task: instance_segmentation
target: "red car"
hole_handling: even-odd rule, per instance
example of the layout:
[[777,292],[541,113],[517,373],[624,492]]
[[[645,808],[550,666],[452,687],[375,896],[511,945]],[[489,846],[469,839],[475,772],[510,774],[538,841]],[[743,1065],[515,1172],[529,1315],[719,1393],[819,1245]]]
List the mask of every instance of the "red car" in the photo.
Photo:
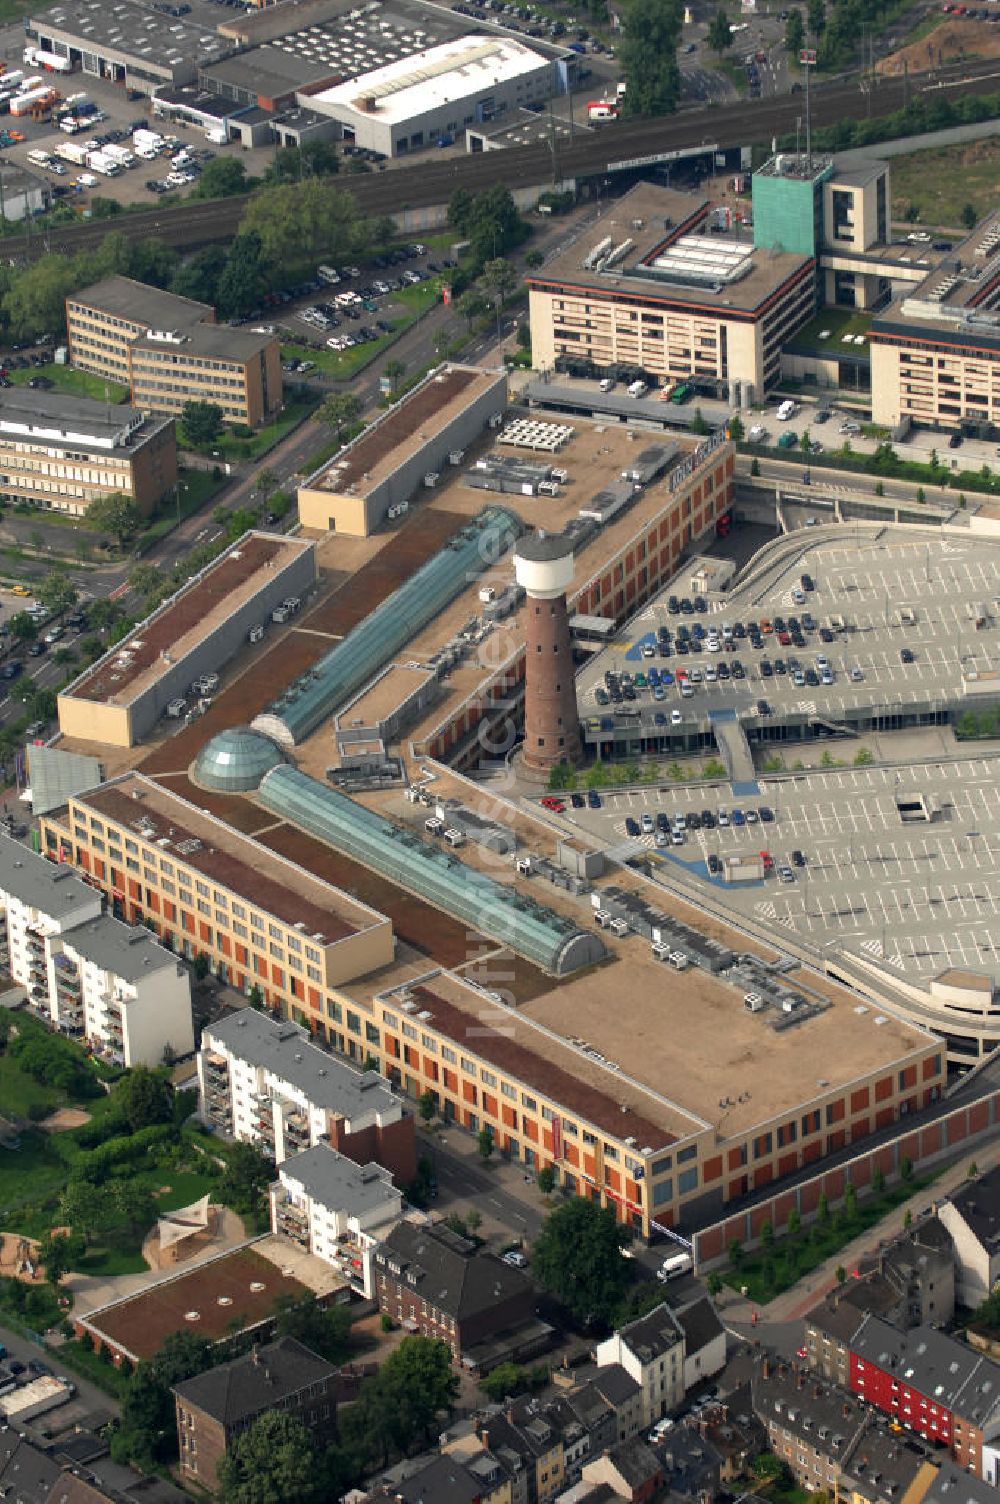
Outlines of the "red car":
[[566,807],[564,802],[555,796],[546,796],[542,798],[541,803],[544,808],[555,813],[564,813]]

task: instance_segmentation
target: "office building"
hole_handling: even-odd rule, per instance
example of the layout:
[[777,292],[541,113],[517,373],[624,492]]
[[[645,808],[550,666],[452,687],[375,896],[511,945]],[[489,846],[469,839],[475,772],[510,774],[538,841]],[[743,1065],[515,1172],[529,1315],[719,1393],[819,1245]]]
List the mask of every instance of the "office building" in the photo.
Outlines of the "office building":
[[403,1193],[394,1187],[391,1172],[374,1162],[360,1165],[331,1148],[327,1142],[319,1142],[278,1165],[278,1180],[270,1188],[271,1231],[281,1234],[338,1270],[354,1292],[369,1300],[374,1298],[373,1262],[376,1247],[403,1215]]
[[[203,1121],[237,1139],[254,1142],[280,1164],[290,1158],[293,1166],[304,1151],[321,1144],[325,1155],[335,1150],[354,1163],[345,1175],[370,1161],[387,1169],[400,1185],[410,1182],[416,1174],[414,1119],[388,1083],[376,1071],[359,1071],[310,1042],[307,1032],[289,1021],[277,1021],[252,1008],[222,1018],[205,1030],[198,1058],[199,1110]],[[332,1182],[334,1161],[315,1154],[302,1168],[326,1169],[328,1182]],[[374,1205],[377,1198],[374,1191],[366,1199]],[[314,1191],[319,1182],[309,1178]]]
[[123,1066],[160,1064],[166,1047],[176,1056],[188,1055],[194,1048],[189,980],[186,970],[143,928],[131,928],[104,914],[101,894],[82,881],[67,864],[56,865],[8,838],[0,837],[0,967],[25,989],[31,1010],[59,1031],[82,1040],[110,1060]]
[[812,250],[760,250],[742,227],[702,196],[643,182],[631,190],[589,229],[527,277],[534,366],[575,375],[647,380],[663,387],[691,381],[700,389],[744,406],[759,402],[780,377],[781,345],[813,314],[816,298],[816,261]]
[[128,386],[133,403],[144,410],[179,415],[186,401],[203,401],[221,407],[225,421],[258,427],[280,408],[282,389],[279,337],[217,324],[213,308],[116,274],[74,294],[65,301],[70,365]]
[[286,1336],[260,1346],[255,1344],[250,1352],[173,1386],[181,1476],[211,1491],[218,1486],[218,1467],[234,1441],[262,1415],[279,1409],[301,1421],[319,1448],[332,1441],[336,1433],[337,1369],[294,1338]]
[[177,479],[176,439],[172,420],[151,417],[133,407],[112,406],[90,399],[16,387],[0,391],[0,498],[13,505],[24,503],[81,518],[94,500],[111,494],[132,500],[145,517],[173,492]]
[[925,276],[921,283],[877,314],[870,329],[872,409],[873,422],[891,427],[906,421],[923,427],[995,437],[1000,430],[1000,212],[991,214]]

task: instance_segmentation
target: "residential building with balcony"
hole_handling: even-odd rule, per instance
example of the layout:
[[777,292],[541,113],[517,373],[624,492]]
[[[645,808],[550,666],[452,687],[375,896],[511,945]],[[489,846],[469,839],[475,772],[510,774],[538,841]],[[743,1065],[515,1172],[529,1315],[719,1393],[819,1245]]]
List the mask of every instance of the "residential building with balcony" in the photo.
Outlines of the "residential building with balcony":
[[83,881],[65,864],[55,864],[4,836],[0,840],[0,967],[25,989],[30,1010],[62,1032],[85,1041],[118,1065],[159,1064],[168,1045],[177,1057],[190,1054],[194,1046],[189,979],[185,968],[143,928],[132,928],[103,913],[102,895]]
[[323,1141],[356,1165],[373,1163],[389,1171],[400,1185],[412,1181],[416,1172],[415,1126],[413,1116],[388,1082],[375,1071],[360,1071],[312,1042],[307,1031],[292,1022],[275,1020],[259,1010],[248,1008],[211,1024],[204,1032],[198,1057],[199,1109],[203,1121],[240,1140],[255,1142],[280,1165]]
[[665,1302],[646,1315],[624,1326],[597,1346],[597,1365],[620,1364],[642,1390],[643,1425],[648,1426],[679,1406],[685,1395],[685,1330]]
[[173,1387],[181,1477],[212,1491],[218,1484],[218,1467],[233,1442],[262,1414],[279,1408],[300,1420],[320,1447],[334,1438],[336,1427],[337,1368],[292,1337],[285,1336],[262,1346],[254,1345],[250,1353],[210,1369]]
[[375,1248],[403,1215],[403,1195],[393,1186],[391,1173],[376,1163],[358,1165],[321,1141],[278,1165],[278,1179],[270,1188],[271,1228],[337,1269],[356,1293],[374,1299],[373,1265]]

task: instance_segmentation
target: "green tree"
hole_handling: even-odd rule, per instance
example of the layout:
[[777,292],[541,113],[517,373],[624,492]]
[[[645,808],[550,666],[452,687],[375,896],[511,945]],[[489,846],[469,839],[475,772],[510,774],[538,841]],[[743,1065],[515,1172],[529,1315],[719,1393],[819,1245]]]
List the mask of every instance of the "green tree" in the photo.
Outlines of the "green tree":
[[817,1221],[820,1226],[825,1226],[829,1223],[830,1217],[828,1198],[825,1193],[821,1193],[818,1200],[817,1207]]
[[726,12],[720,7],[716,12],[709,25],[706,38],[709,47],[719,56],[728,51],[732,43],[732,28]]
[[457,302],[457,309],[461,316],[465,319],[470,330],[474,322],[485,315],[489,310],[489,305],[484,295],[477,288],[470,288],[460,296]]
[[58,1285],[63,1275],[71,1270],[84,1252],[83,1239],[60,1233],[49,1232],[42,1240],[39,1246],[38,1261],[43,1269],[47,1281],[54,1287]]
[[620,1255],[629,1235],[618,1221],[613,1209],[579,1197],[574,1197],[550,1212],[534,1247],[533,1256],[535,1276],[562,1303],[577,1321],[596,1320],[608,1323],[622,1298],[629,1282],[628,1264]]
[[25,611],[19,611],[12,616],[9,623],[10,632],[14,639],[20,642],[29,642],[35,639],[38,633],[37,622]]
[[131,589],[141,596],[147,596],[152,594],[160,588],[164,583],[162,571],[156,566],[148,563],[139,563],[129,572],[128,583]]
[[676,108],[680,94],[680,72],[677,61],[677,48],[681,29],[683,10],[680,0],[629,0],[623,14],[623,37],[617,49],[627,87],[624,102],[624,114],[634,117],[649,117],[672,113]]
[[961,210],[961,223],[965,228],[970,230],[974,228],[977,222],[978,215],[975,206],[971,203],[966,203]]
[[765,1250],[769,1250],[773,1249],[774,1243],[774,1233],[773,1226],[770,1220],[765,1220],[760,1229],[760,1237],[761,1245]]
[[773,1453],[765,1452],[755,1458],[752,1466],[754,1474],[759,1478],[771,1480],[776,1482],[788,1478],[789,1472],[787,1465],[783,1460]]
[[223,410],[218,404],[192,399],[185,402],[181,411],[181,421],[186,439],[193,447],[206,446],[214,442],[221,432],[223,424]]
[[392,358],[386,362],[384,369],[384,373],[391,383],[392,391],[395,392],[399,383],[406,371],[406,364],[400,358]]
[[488,1125],[480,1129],[477,1138],[477,1144],[478,1152],[484,1162],[489,1160],[494,1151],[494,1143],[492,1131]]
[[693,413],[689,431],[698,436],[709,434],[709,426],[700,407],[696,406]]
[[53,568],[34,589],[41,604],[54,614],[59,614],[73,606],[78,598],[78,591],[63,568]]
[[176,268],[170,283],[170,290],[178,295],[215,306],[219,280],[227,264],[227,251],[221,246],[211,246],[199,251]]
[[807,15],[808,29],[812,37],[817,39],[821,37],[826,27],[826,13],[825,0],[808,0]]
[[332,430],[337,441],[341,442],[343,431],[357,422],[361,415],[362,407],[360,400],[349,392],[335,392],[325,398],[316,413],[316,418]]
[[472,201],[469,213],[467,232],[471,242],[473,257],[478,265],[502,256],[522,242],[530,232],[517,207],[509,188],[501,184],[496,185],[476,195]]
[[437,1102],[434,1093],[428,1088],[419,1097],[418,1110],[421,1121],[428,1125],[433,1119],[437,1110]]
[[230,1148],[225,1169],[219,1185],[220,1198],[241,1214],[254,1214],[260,1209],[265,1190],[273,1178],[273,1165],[253,1143],[237,1142]]
[[253,183],[248,180],[245,165],[233,156],[219,156],[205,165],[190,194],[190,198],[197,200],[217,199],[244,193]]
[[808,429],[805,429],[799,439],[799,447],[802,452],[806,454],[810,452],[812,442],[810,433]]
[[805,30],[801,11],[794,7],[789,13],[785,30],[784,45],[787,52],[795,56],[802,50],[805,40]]
[[792,1207],[789,1213],[787,1223],[788,1232],[790,1236],[794,1236],[800,1231],[801,1225],[801,1216],[799,1211],[796,1207]]
[[531,249],[526,254],[524,258],[526,266],[531,269],[536,269],[544,263],[544,253],[537,249]]
[[218,1465],[218,1497],[226,1504],[306,1504],[320,1498],[321,1483],[314,1446],[303,1421],[287,1411],[265,1410],[246,1430],[237,1435]]
[[481,279],[483,286],[493,292],[501,309],[520,281],[517,271],[505,257],[497,257],[486,262],[482,270]]
[[537,1176],[537,1182],[539,1190],[543,1195],[549,1195],[553,1191],[555,1184],[555,1174],[552,1165],[546,1165],[539,1170]]
[[172,1121],[173,1102],[171,1089],[164,1074],[143,1064],[138,1064],[126,1072],[115,1085],[112,1095],[116,1107],[133,1132],[152,1125]]
[[880,1194],[884,1191],[885,1185],[885,1179],[884,1174],[880,1167],[876,1166],[873,1171],[872,1178],[872,1188],[874,1193]]
[[506,1362],[499,1365],[480,1381],[480,1387],[491,1402],[499,1404],[508,1397],[513,1397],[522,1392],[526,1385],[527,1374],[524,1368],[513,1362]]
[[396,1408],[400,1423],[413,1438],[421,1437],[426,1441],[440,1429],[437,1419],[441,1412],[450,1411],[458,1394],[459,1381],[451,1366],[451,1353],[445,1342],[421,1336],[407,1336],[384,1362],[379,1373],[379,1386]]
[[65,299],[82,284],[74,260],[62,254],[49,254],[41,257],[32,264],[20,270],[0,299],[0,307],[5,315],[11,334],[22,336],[63,330],[65,326]]
[[275,1303],[275,1331],[277,1336],[291,1336],[332,1363],[342,1363],[347,1356],[350,1345],[352,1319],[348,1306],[336,1305],[320,1307],[311,1295],[298,1300],[290,1296],[281,1296]]
[[723,1280],[721,1275],[717,1270],[713,1270],[708,1273],[706,1280],[706,1286],[709,1296],[715,1299],[721,1294],[723,1287]]
[[[110,493],[95,498],[86,508],[85,517],[88,525],[95,530],[108,533],[115,537],[121,547],[138,530],[141,520],[141,514],[138,505],[132,497],[122,494]],[[91,608],[90,619],[92,625],[99,625]]]
[[267,270],[261,236],[253,231],[238,234],[232,242],[225,264],[217,278],[215,302],[218,313],[224,317],[238,316],[246,313],[258,304],[265,288]]
[[259,238],[262,262],[267,269],[280,270],[285,278],[297,268],[313,267],[318,259],[348,260],[368,252],[371,234],[353,196],[329,181],[313,179],[298,183],[278,183],[258,190],[247,203],[240,225],[240,235],[256,234]]
[[728,1249],[729,1259],[734,1269],[738,1270],[742,1266],[744,1255],[744,1250],[743,1245],[740,1239],[735,1238],[730,1241]]
[[849,1220],[853,1220],[857,1212],[857,1193],[856,1188],[849,1181],[845,1189],[844,1200],[844,1208],[846,1215]]
[[727,426],[728,435],[731,440],[736,443],[743,442],[745,435],[745,430],[743,422],[738,414],[733,414],[729,420]]
[[839,1285],[842,1284],[846,1281],[846,1271],[843,1265],[838,1265],[835,1271],[835,1277]]
[[905,1156],[900,1160],[900,1175],[905,1184],[912,1180],[913,1176],[913,1165],[912,1161],[909,1157]]

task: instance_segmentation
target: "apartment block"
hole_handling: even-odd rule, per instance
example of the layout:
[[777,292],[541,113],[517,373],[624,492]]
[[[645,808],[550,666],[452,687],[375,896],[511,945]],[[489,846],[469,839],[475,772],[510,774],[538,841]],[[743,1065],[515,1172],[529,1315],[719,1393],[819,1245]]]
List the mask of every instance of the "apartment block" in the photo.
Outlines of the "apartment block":
[[218,1467],[235,1439],[248,1429],[258,1417],[277,1408],[298,1418],[320,1447],[333,1440],[336,1432],[337,1368],[293,1338],[286,1336],[261,1346],[254,1345],[249,1354],[212,1368],[173,1387],[181,1476],[212,1491],[218,1484]]
[[443,1226],[421,1226],[401,1221],[382,1242],[375,1255],[375,1294],[381,1310],[411,1330],[446,1342],[455,1361],[462,1359],[484,1371],[502,1361],[527,1356],[542,1349],[551,1335],[551,1328],[535,1319],[535,1294],[532,1282],[525,1274]]
[[130,387],[133,402],[144,410],[177,415],[187,400],[213,402],[222,408],[225,420],[256,426],[274,414],[281,405],[282,379],[278,337],[217,324],[213,308],[121,276],[112,276],[67,298],[66,313],[70,363],[75,367]]
[[946,1448],[957,1463],[978,1477],[983,1477],[983,1447],[1000,1436],[1000,1364],[929,1325],[902,1332],[879,1318],[867,1316],[851,1341],[850,1391],[891,1416],[898,1425]]
[[132,499],[143,515],[149,515],[174,489],[177,479],[176,440],[172,420],[151,417],[133,407],[110,407],[102,402],[50,392],[13,388],[0,392],[0,497],[14,504],[25,503],[80,518],[95,499],[111,494]]
[[278,1180],[270,1188],[271,1231],[286,1237],[340,1271],[356,1293],[369,1300],[374,1297],[373,1263],[376,1245],[402,1217],[403,1194],[392,1185],[392,1173],[375,1162],[359,1166],[321,1141],[278,1165]]
[[307,1032],[290,1021],[277,1021],[250,1007],[213,1023],[203,1034],[198,1060],[199,1108],[203,1121],[239,1140],[255,1142],[279,1164],[322,1142],[358,1165],[373,1162],[387,1169],[401,1184],[413,1180],[416,1170],[414,1119],[390,1085],[375,1071],[360,1072],[311,1042]]
[[132,928],[104,914],[101,895],[63,865],[56,865],[6,837],[0,840],[0,967],[26,990],[30,1010],[60,1031],[85,1042],[112,1061],[125,1066],[160,1063],[166,1046],[177,1056],[190,1054],[194,1047],[189,980],[186,970],[143,928]]
[[1000,1280],[1000,1167],[995,1167],[961,1187],[939,1206],[938,1215],[952,1242],[957,1276],[957,1298],[961,1305],[974,1309],[984,1301]]
[[685,1332],[675,1313],[664,1303],[645,1316],[624,1326],[597,1347],[597,1360],[600,1367],[617,1364],[641,1387],[643,1407],[643,1425],[648,1426],[679,1406],[685,1395]]
[[602,216],[598,224],[528,277],[533,360],[536,367],[585,376],[642,373],[664,386],[692,379],[743,405],[758,401],[779,380],[781,346],[815,311],[815,256],[792,251],[759,251],[742,227],[722,218],[706,197],[640,183]]
[[[206,954],[216,976],[249,995],[257,988],[263,1001],[299,1021],[324,1016],[332,1005],[327,990],[386,965],[394,958],[394,941],[390,920],[344,892],[320,880],[141,774],[127,774],[95,791],[70,798],[66,812],[42,819],[43,849],[57,859],[71,861],[107,898],[114,914],[132,925],[149,922],[162,943],[187,959]],[[359,1060],[367,1059],[363,1038],[350,1053]]]

